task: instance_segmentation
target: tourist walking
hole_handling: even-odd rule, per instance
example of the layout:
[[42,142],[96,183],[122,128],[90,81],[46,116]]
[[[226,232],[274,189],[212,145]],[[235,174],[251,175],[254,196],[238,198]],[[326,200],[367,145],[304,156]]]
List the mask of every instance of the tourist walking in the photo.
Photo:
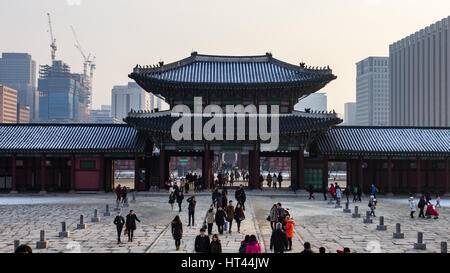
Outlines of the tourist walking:
[[358,200],[357,195],[358,197],[358,187],[355,185],[354,184],[352,192],[353,196],[353,202],[357,202]]
[[120,183],[116,188],[115,190],[117,199],[116,200],[120,202],[121,200],[122,189]]
[[426,203],[427,205],[431,204],[430,200],[431,202],[431,195],[429,191],[428,190],[425,194],[426,199]]
[[180,218],[179,215],[176,215],[171,224],[171,229],[172,235],[175,241],[176,250],[178,251],[180,247],[182,237],[183,233],[182,223]]
[[340,186],[336,185],[335,189],[336,199],[336,204],[339,205],[340,205],[340,203],[342,196],[342,192]]
[[360,187],[357,187],[357,193],[358,201],[361,202],[362,202],[361,195],[362,197],[362,191]]
[[279,184],[279,189],[281,189],[282,188],[281,183],[282,185],[283,178],[281,172],[279,172],[277,179],[277,180]]
[[322,189],[323,193],[324,200],[326,201],[327,199],[327,194],[329,190],[327,185],[324,185]]
[[246,249],[246,253],[261,253],[261,247],[255,235],[251,235],[249,241],[251,241],[247,244]]
[[329,191],[331,196],[334,200],[336,199],[335,192],[335,188],[333,184],[330,184]]
[[272,230],[275,230],[275,227],[278,219],[277,216],[278,211],[277,204],[274,204],[271,209],[270,211],[269,218]]
[[226,217],[226,215],[222,208],[223,207],[218,207],[215,217],[215,221],[218,228],[218,231],[221,236],[223,233],[224,226]]
[[262,174],[259,176],[258,186],[261,191],[263,190],[263,184],[264,178]]
[[[172,212],[173,210],[174,203],[176,198],[174,190],[172,190],[169,195],[169,203],[171,207]],[[169,189],[173,189],[172,187]]]
[[183,191],[179,190],[181,191],[178,191],[178,194],[176,200],[177,198],[177,202],[179,207],[179,212],[181,212],[181,208],[184,197]]
[[314,189],[312,184],[309,184],[308,187],[309,196],[309,200],[314,199],[315,199],[314,194],[313,196],[314,192]]
[[349,203],[349,201],[350,189],[347,185],[344,190],[344,191],[346,198],[346,202]]
[[288,238],[285,232],[283,232],[281,223],[277,223],[276,226],[275,230],[273,230],[270,241],[270,250],[273,250],[275,254],[276,253],[284,253],[284,252],[288,247]]
[[135,229],[136,231],[136,221],[140,222],[140,221],[133,210],[130,210],[129,214],[126,217],[126,227],[128,235],[128,241],[131,242],[133,241],[134,231]]
[[245,235],[243,242],[242,240],[241,243],[239,250],[239,253],[246,253],[246,248],[248,244],[250,241],[250,235]]
[[376,194],[378,190],[373,183],[371,186],[371,193],[376,199]]
[[209,235],[213,234],[212,233],[213,223],[214,225],[215,220],[215,216],[214,205],[212,204],[208,210],[205,217],[205,223],[207,224],[208,234]]
[[376,207],[376,203],[375,198],[372,194],[369,199],[369,203],[368,205],[370,208],[370,215],[374,217],[376,217],[375,213]]
[[210,240],[209,236],[206,235],[205,230],[203,227],[201,230],[200,228],[200,235],[197,235],[195,239],[195,251],[198,253],[210,253]]
[[192,196],[187,199],[188,205],[188,226],[191,226],[191,218],[192,220],[192,226],[195,226],[194,219],[196,218],[194,217],[195,211],[196,201],[195,196]]
[[127,199],[127,195],[128,191],[126,186],[123,186],[122,191],[121,189],[121,194],[122,202],[124,203],[128,203]]
[[237,226],[238,233],[240,233],[240,228],[241,222],[245,219],[245,215],[242,206],[238,203],[235,209],[235,214],[234,212],[235,219]]
[[228,229],[229,233],[232,233],[232,224],[233,220],[235,217],[234,212],[235,214],[235,207],[233,205],[233,201],[231,200],[230,199],[229,204],[226,208],[226,219],[229,224],[228,225]]
[[246,194],[242,184],[241,184],[239,188],[236,190],[235,195],[236,200],[240,203],[244,211],[245,209]]
[[414,218],[414,214],[416,211],[414,197],[412,196],[410,197],[409,198],[410,213],[410,217],[413,218]]
[[292,249],[292,239],[294,235],[294,229],[295,221],[289,216],[287,216],[286,219],[285,227],[286,233],[288,240],[288,246],[287,251],[291,251]]
[[270,189],[272,185],[272,177],[270,173],[267,175],[267,184],[269,188]]
[[118,244],[121,243],[120,237],[122,232],[123,227],[125,224],[125,220],[122,214],[122,213],[119,212],[117,216],[115,218],[113,222],[116,226],[117,232]]
[[425,197],[422,195],[418,203],[418,208],[420,209],[418,218],[419,217],[425,218],[424,211],[424,209],[426,205]]
[[277,177],[275,173],[273,175],[273,180],[272,178],[273,182],[273,186],[275,190],[277,187]]
[[213,204],[215,207],[216,205],[218,193],[218,187],[217,185],[214,189],[214,191],[212,193],[212,198],[211,196]]
[[211,241],[210,246],[211,253],[222,253],[222,249],[221,242],[218,235],[216,234],[214,234]]
[[436,208],[439,207],[441,207],[440,203],[441,199],[439,193],[436,197]]

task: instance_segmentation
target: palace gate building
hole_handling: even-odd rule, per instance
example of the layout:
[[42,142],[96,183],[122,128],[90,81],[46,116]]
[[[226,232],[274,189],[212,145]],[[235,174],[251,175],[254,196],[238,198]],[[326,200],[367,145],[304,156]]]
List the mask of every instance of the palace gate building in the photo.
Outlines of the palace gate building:
[[[261,157],[289,157],[291,164],[291,187],[300,190],[307,188],[310,184],[320,191],[328,182],[328,162],[345,162],[347,167],[347,185],[359,185],[366,193],[374,183],[382,193],[433,192],[448,193],[450,182],[449,162],[450,154],[450,128],[374,127],[337,126],[343,121],[333,112],[294,111],[294,105],[299,99],[319,90],[337,78],[329,68],[310,68],[304,64],[294,65],[276,59],[269,53],[258,56],[222,56],[204,55],[193,52],[189,57],[172,63],[146,67],[136,66],[128,77],[133,79],[144,89],[163,98],[172,107],[182,104],[194,113],[194,97],[201,97],[202,106],[217,105],[225,111],[227,105],[269,105],[279,105],[279,114],[268,112],[269,132],[271,127],[270,117],[275,114],[279,119],[279,146],[274,152],[260,149],[265,142],[250,136],[251,115],[245,114],[232,114],[234,135],[238,134],[237,121],[239,116],[245,120],[242,138],[229,140],[225,137],[227,120],[222,115],[224,137],[209,140],[195,138],[195,129],[190,132],[191,140],[175,141],[171,135],[171,127],[179,118],[171,115],[171,111],[139,112],[131,111],[124,120],[127,124],[0,124],[0,191],[113,191],[114,160],[122,159],[135,160],[135,188],[140,191],[156,187],[163,188],[165,181],[169,178],[170,158],[176,156],[196,156],[202,158],[202,182],[207,189],[213,186],[214,153],[220,151],[230,151],[248,154],[250,180],[249,189],[258,189]],[[200,126],[207,125],[211,117],[202,117]],[[193,119],[191,128],[196,128]]]

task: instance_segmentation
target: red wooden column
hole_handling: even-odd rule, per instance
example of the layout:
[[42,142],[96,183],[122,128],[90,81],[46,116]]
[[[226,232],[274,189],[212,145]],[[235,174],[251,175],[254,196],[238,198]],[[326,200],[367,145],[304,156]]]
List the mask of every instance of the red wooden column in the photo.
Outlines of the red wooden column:
[[445,161],[445,192],[448,194],[450,191],[450,159],[448,156]]
[[46,158],[44,153],[41,157],[41,189],[40,193],[45,193],[46,175]]
[[166,153],[164,145],[161,145],[160,149],[159,162],[159,177],[160,181],[159,186],[162,190],[165,186],[166,172]]
[[416,166],[417,182],[417,192],[418,194],[421,193],[421,160],[418,156],[416,159]]
[[300,148],[298,156],[298,167],[297,171],[298,177],[297,189],[301,190],[305,189],[304,180],[304,146],[300,144]]
[[106,191],[105,182],[105,170],[104,165],[105,167],[104,160],[104,156],[102,153],[99,157],[99,181],[100,179],[99,188],[98,190],[101,191],[103,188],[103,191]]
[[363,162],[362,157],[359,157],[358,162],[358,182],[361,193],[364,193],[364,185],[363,168]]
[[70,192],[76,191],[75,190],[75,171],[76,163],[75,156],[73,153],[71,156],[70,174]]
[[259,149],[260,147],[257,143],[254,155],[255,156],[254,163],[254,171],[255,173],[253,182],[252,189],[258,189],[259,187],[260,168],[260,153]]
[[12,168],[11,172],[12,176],[12,186],[11,193],[17,193],[16,186],[17,181],[16,168],[16,154],[13,154],[12,159]]
[[211,161],[210,154],[211,156],[209,149],[208,144],[205,144],[204,146],[203,163],[202,175],[203,181],[203,186],[207,189],[209,189],[211,184],[211,175],[210,177],[211,170],[210,172],[211,166]]
[[322,174],[323,180],[323,186],[325,189],[327,185],[328,187],[328,157],[324,157],[323,162]]
[[388,158],[388,182],[387,180],[388,186],[388,194],[392,194],[392,158],[390,155]]

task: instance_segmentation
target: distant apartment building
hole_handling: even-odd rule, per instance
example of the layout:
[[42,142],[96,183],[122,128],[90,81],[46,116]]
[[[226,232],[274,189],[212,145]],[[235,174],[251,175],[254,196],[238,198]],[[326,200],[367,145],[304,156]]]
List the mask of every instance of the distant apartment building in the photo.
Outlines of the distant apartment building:
[[35,120],[38,116],[38,99],[39,99],[36,87],[36,63],[28,53],[2,53],[2,57],[0,59],[0,83],[18,91],[18,103],[22,105],[29,105],[30,109],[31,119]]
[[0,123],[17,123],[17,92],[16,90],[3,85],[0,85]]
[[92,108],[90,118],[91,116],[91,121],[89,122],[96,123],[123,123],[123,121],[121,121],[112,117],[111,110],[111,105],[101,105],[101,109],[93,109]]
[[311,94],[305,98],[299,100],[297,104],[294,105],[294,110],[299,111],[305,111],[305,109],[309,109],[313,111],[327,111],[327,98],[325,93],[313,93]]
[[30,108],[28,105],[24,105],[18,104],[17,107],[17,123],[30,123]]
[[344,104],[344,118],[343,125],[356,125],[356,102],[349,102]]
[[369,57],[357,63],[356,64],[356,121],[356,125],[367,126],[388,126],[389,124],[390,101],[389,84],[389,57]]
[[122,121],[128,114],[132,110],[142,110],[153,111],[157,109],[161,111],[164,110],[168,110],[169,108],[168,104],[158,97],[151,93],[148,93],[137,84],[133,82],[130,82],[126,85],[117,85],[113,87],[112,92],[112,106],[111,104],[112,117]]
[[389,45],[391,79],[390,83],[391,95],[391,112],[390,121],[392,126],[430,126],[434,127],[443,126],[450,127],[450,121],[450,31],[449,26],[450,16]]

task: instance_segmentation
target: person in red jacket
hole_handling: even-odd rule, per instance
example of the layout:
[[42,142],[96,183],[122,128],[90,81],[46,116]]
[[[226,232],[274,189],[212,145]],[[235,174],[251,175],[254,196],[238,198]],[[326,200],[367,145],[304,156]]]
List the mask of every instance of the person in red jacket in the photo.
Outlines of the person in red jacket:
[[335,188],[333,184],[331,184],[329,189],[330,193],[333,198],[334,200],[335,198]]
[[118,201],[120,202],[122,191],[122,190],[120,183],[116,188],[115,190],[117,198],[117,202]]
[[260,244],[259,244],[257,239],[255,235],[251,235],[250,238],[250,242],[247,244],[246,249],[246,253],[262,253]]
[[291,251],[292,249],[292,239],[294,235],[294,229],[295,221],[289,216],[287,216],[285,222],[286,222],[285,226],[286,234],[288,238],[288,247],[287,251]]

